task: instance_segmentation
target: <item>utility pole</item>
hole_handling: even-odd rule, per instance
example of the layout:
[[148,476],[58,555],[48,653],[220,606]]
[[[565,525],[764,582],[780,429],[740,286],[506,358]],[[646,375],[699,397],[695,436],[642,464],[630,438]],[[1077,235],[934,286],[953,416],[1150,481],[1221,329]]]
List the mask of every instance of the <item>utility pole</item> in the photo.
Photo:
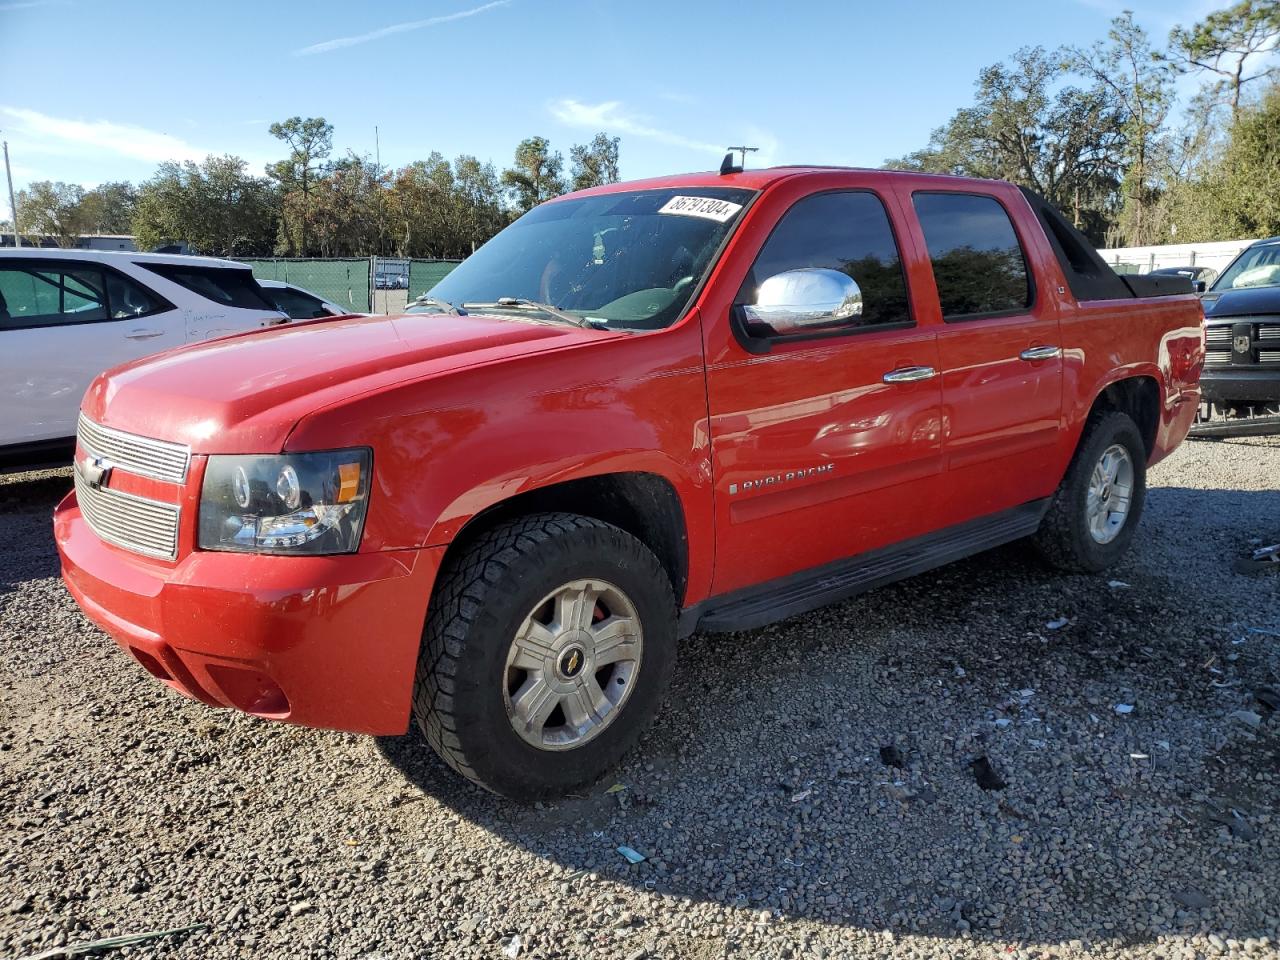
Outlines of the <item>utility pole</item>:
[[757,152],[759,148],[752,146],[730,146],[730,147],[725,148],[731,152],[740,152],[741,156],[740,166],[745,167],[745,160],[747,152]]
[[7,179],[9,200],[11,209],[14,244],[16,250],[19,246],[19,229],[17,209],[10,166],[7,141],[3,141],[3,149],[6,175]]

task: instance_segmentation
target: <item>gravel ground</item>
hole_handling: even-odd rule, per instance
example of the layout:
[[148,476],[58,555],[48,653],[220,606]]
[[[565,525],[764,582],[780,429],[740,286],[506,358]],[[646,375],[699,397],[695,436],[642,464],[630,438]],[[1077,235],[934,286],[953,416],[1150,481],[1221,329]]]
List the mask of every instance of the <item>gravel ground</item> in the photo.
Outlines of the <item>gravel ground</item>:
[[[1280,956],[1280,719],[1257,698],[1258,688],[1280,683],[1280,575],[1233,572],[1253,539],[1280,540],[1280,439],[1187,444],[1156,470],[1138,545],[1121,567],[1097,577],[1055,575],[1016,545],[765,631],[693,639],[684,648],[674,689],[656,726],[614,773],[583,795],[548,805],[518,806],[465,785],[412,737],[382,740],[289,727],[187,702],[148,677],[81,616],[59,582],[47,515],[68,484],[65,472],[0,479],[0,953],[19,958],[78,941],[204,923],[208,929],[122,951],[144,957],[573,957],[1122,956],[1127,957]],[[614,850],[623,843],[649,857],[633,866]]]

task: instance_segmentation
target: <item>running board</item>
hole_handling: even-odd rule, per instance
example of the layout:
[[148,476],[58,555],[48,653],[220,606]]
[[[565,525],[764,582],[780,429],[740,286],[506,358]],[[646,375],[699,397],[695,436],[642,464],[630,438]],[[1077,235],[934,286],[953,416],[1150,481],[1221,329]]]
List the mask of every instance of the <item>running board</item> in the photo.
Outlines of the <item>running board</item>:
[[771,582],[710,599],[681,613],[679,634],[683,637],[698,631],[721,632],[753,629],[819,608],[1030,535],[1035,533],[1050,502],[1045,498],[1008,510]]

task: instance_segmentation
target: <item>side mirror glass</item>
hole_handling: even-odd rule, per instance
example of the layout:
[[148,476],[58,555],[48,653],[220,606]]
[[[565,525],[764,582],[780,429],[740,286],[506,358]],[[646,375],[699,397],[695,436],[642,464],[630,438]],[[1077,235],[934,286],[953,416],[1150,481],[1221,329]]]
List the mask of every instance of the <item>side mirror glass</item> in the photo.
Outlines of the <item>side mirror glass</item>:
[[1198,294],[1206,292],[1207,287],[1207,281],[1200,279],[1192,281],[1193,292]]
[[859,284],[846,274],[828,268],[804,268],[781,272],[768,278],[759,285],[755,304],[742,305],[743,317],[749,332],[755,336],[774,337],[831,330],[857,323],[863,315],[863,300]]

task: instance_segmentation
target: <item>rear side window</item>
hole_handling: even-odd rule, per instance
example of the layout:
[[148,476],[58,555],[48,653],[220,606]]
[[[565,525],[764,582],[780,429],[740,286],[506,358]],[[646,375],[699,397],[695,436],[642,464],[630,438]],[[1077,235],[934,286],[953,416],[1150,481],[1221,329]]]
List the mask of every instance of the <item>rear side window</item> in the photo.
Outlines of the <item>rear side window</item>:
[[272,298],[278,308],[287,314],[293,319],[310,319],[326,317],[330,314],[319,299],[295,290],[284,288],[264,288],[265,292]]
[[177,264],[139,263],[142,267],[207,299],[224,306],[244,308],[276,310],[275,306],[258,285],[249,269],[206,267],[193,267]]
[[110,319],[103,272],[90,268],[32,265],[0,266],[0,329],[11,329],[106,321]]
[[756,288],[768,278],[785,271],[814,267],[832,269],[846,274],[859,284],[863,298],[863,312],[858,327],[911,322],[901,257],[885,208],[877,196],[864,190],[815,194],[799,200],[787,211],[767,239],[740,294],[739,303],[756,303]]
[[1032,293],[1025,256],[1009,217],[1003,206],[992,197],[957,193],[922,193],[913,194],[913,202],[928,248],[944,320],[966,320],[1024,310],[1030,306]]

